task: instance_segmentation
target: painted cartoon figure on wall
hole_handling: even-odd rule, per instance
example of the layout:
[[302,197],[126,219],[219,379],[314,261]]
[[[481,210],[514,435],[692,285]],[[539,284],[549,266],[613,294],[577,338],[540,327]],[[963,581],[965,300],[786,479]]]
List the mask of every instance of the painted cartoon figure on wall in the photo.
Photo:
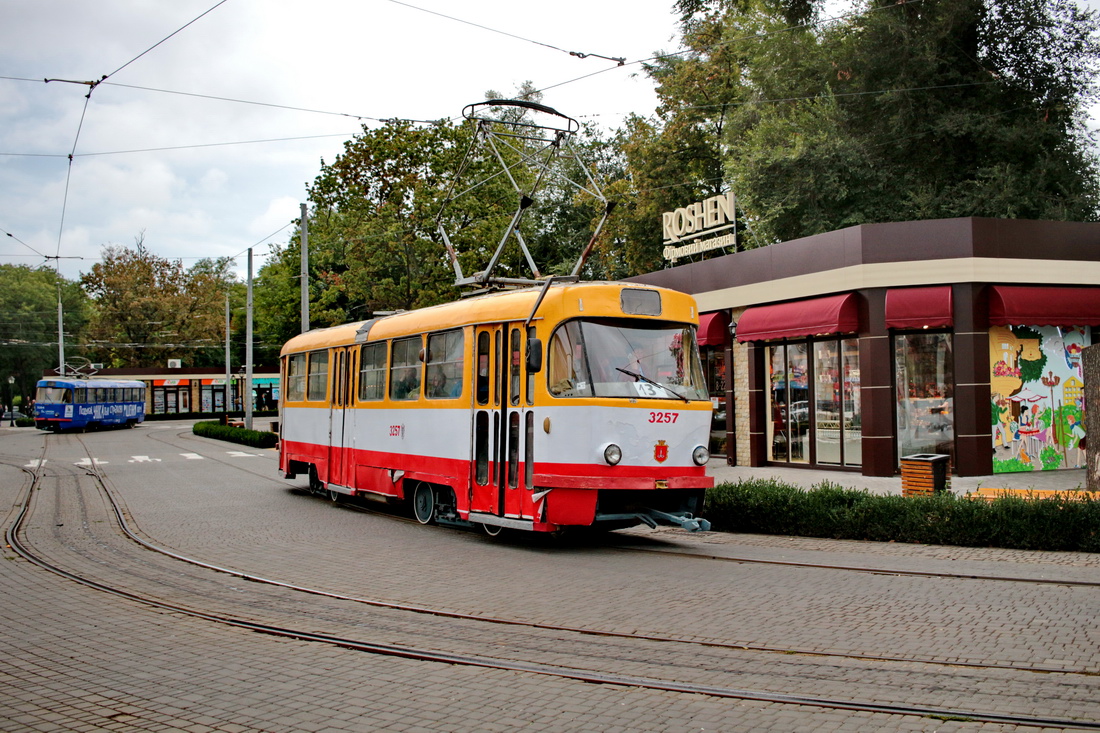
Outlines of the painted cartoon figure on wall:
[[1081,353],[1090,342],[1088,330],[1078,327],[1068,328],[1038,326],[1034,327],[995,327],[990,329],[990,357],[992,431],[994,473],[999,473],[1083,467],[1085,461],[1083,420],[1084,402],[1084,386],[1081,368]]

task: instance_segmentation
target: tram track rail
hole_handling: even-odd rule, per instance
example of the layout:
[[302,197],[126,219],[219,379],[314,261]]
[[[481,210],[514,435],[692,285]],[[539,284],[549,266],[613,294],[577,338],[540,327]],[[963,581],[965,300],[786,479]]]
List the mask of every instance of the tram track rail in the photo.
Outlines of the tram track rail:
[[[1100,730],[1100,722],[1052,717],[1016,715],[907,704],[892,704],[773,692],[736,687],[665,680],[647,676],[610,673],[572,667],[462,653],[454,653],[407,645],[381,643],[265,623],[175,603],[128,591],[64,569],[28,549],[20,540],[20,528],[30,510],[35,489],[40,485],[50,445],[47,441],[37,467],[30,474],[21,505],[4,531],[8,545],[27,561],[67,579],[131,601],[217,623],[271,635],[314,642],[371,653],[430,662],[470,666],[557,677],[587,682],[736,699],[855,711],[1008,724],[1035,727],[1056,727]],[[296,591],[395,610],[475,622],[529,627],[549,631],[662,642],[672,642],[750,651],[773,651],[789,654],[793,651],[734,644],[718,644],[650,635],[598,631],[457,613],[407,604],[396,604],[327,592],[265,578],[199,561],[141,539],[127,525],[124,509],[109,486],[109,480],[80,438],[76,438],[89,458],[89,466],[82,468],[111,504],[120,530],[134,543],[177,560],[220,573]],[[925,664],[920,659],[838,655],[851,659]],[[963,666],[1020,671],[1047,671],[1032,667],[1016,667],[1001,665],[963,665],[952,663],[943,666]],[[803,652],[808,656],[832,656],[815,652]],[[1059,669],[1049,671],[1073,674],[1077,672]]]
[[[115,507],[120,530],[135,542],[147,548],[187,563],[250,581],[284,588],[298,592],[385,609],[481,623],[527,628],[586,636],[638,640],[742,651],[894,663],[912,663],[984,670],[1003,670],[1041,674],[1076,674],[1095,677],[1100,675],[1100,671],[1043,665],[1020,665],[938,659],[925,657],[851,653],[783,646],[702,640],[672,636],[596,629],[451,611],[427,606],[368,598],[333,592],[273,579],[196,559],[144,539],[130,529],[113,493],[108,492],[108,497]],[[814,563],[725,556],[671,550],[603,545],[604,549],[620,552],[641,552],[688,559],[862,573],[885,576],[981,581],[994,581],[1078,587],[1098,587],[1100,582],[921,571],[914,571],[822,563]],[[342,503],[345,508],[410,524],[419,524],[415,520],[358,503]],[[445,527],[424,527],[424,530],[454,531]],[[216,457],[217,462],[240,468],[230,462]],[[177,436],[187,439],[186,432]]]
[[[602,543],[602,548],[627,553],[647,553],[703,561],[739,564],[790,567],[889,576],[955,580],[997,582],[1091,588],[1100,588],[1100,580],[1085,580],[1070,578],[1000,575],[985,573],[930,571],[885,567],[770,559],[740,555],[720,555],[712,553]],[[387,517],[393,520],[417,525],[416,520],[364,503],[347,502],[347,497],[342,497],[347,508],[364,513]],[[203,440],[192,437],[188,432],[180,432],[175,435],[181,439],[208,444]],[[212,458],[220,463],[242,470],[247,470],[229,461],[219,458]],[[149,434],[150,439],[163,444],[168,444],[160,435]],[[269,478],[254,471],[247,472]]]

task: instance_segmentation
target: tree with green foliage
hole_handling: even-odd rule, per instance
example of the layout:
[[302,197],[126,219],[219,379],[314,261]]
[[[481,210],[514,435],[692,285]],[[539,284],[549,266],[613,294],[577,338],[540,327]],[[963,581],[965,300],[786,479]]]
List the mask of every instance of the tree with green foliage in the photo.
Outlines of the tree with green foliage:
[[[33,398],[36,383],[46,370],[58,368],[58,296],[60,291],[67,355],[79,353],[78,344],[89,315],[88,299],[77,283],[61,278],[53,269],[0,264],[0,400],[9,406],[13,398],[19,398],[19,405],[27,398]],[[14,377],[14,382],[9,386],[8,377]]]
[[[510,138],[496,149],[509,172],[504,175],[496,152],[475,143],[477,121],[421,123],[393,120],[375,128],[365,127],[333,162],[325,163],[309,190],[311,209],[309,228],[309,294],[311,326],[327,326],[367,317],[376,312],[419,308],[460,297],[441,228],[456,251],[464,276],[485,270],[506,232],[523,194],[533,190],[540,174],[521,163],[544,144],[521,138]],[[541,275],[569,273],[586,244],[597,212],[582,203],[578,188],[557,178],[544,176],[520,229]],[[300,331],[300,235],[296,232],[287,246],[277,248],[257,274],[257,332],[264,341],[283,342]],[[533,274],[517,243],[510,236],[493,273],[511,278],[530,278]],[[592,175],[616,169],[615,151],[590,128],[579,137],[582,161],[590,151],[602,155]],[[504,119],[524,121],[527,110],[502,105],[492,110]],[[563,176],[583,178],[575,163],[565,160]],[[519,96],[538,101],[529,83],[520,89]],[[500,97],[490,90],[487,100]]]
[[[664,190],[679,193],[677,206],[706,195],[713,188],[732,188],[754,236],[741,238],[748,248],[863,223],[963,216],[1095,221],[1100,207],[1097,158],[1085,123],[1087,106],[1096,98],[1100,22],[1095,11],[1083,11],[1070,0],[863,0],[851,15],[819,23],[823,0],[679,0],[686,53],[662,56],[647,66],[662,101],[655,120],[633,123],[631,173],[656,200]],[[654,219],[649,240],[636,245],[652,254],[659,231]]]
[[112,367],[165,367],[168,358],[179,358],[189,365],[196,365],[203,351],[210,352],[202,361],[216,363],[224,332],[224,298],[234,279],[230,259],[201,259],[190,268],[184,268],[181,261],[163,258],[151,252],[139,235],[133,248],[111,245],[103,247],[103,258],[80,280],[96,309],[89,328],[89,356]]

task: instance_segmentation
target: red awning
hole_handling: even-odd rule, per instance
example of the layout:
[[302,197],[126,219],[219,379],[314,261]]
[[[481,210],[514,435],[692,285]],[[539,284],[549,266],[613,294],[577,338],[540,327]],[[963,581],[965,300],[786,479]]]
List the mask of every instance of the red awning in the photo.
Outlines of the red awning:
[[991,286],[989,308],[991,325],[1068,326],[1100,326],[1100,288],[1021,286]]
[[726,334],[728,333],[729,319],[728,311],[719,311],[701,314],[697,337],[698,346],[724,346],[726,342]]
[[908,329],[953,327],[952,290],[950,286],[927,287],[890,289],[887,293],[885,307],[886,324],[887,328]]
[[793,338],[821,334],[858,332],[859,328],[858,300],[855,293],[844,294],[771,305],[748,308],[737,324],[736,339],[741,342],[785,338]]

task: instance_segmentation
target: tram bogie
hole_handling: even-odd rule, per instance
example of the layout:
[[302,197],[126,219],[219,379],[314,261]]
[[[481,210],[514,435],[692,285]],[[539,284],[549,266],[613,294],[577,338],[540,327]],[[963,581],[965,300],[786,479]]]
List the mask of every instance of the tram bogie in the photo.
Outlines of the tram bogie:
[[107,427],[134,427],[145,419],[146,384],[135,380],[113,380],[62,378],[47,378],[39,381],[36,386],[35,407],[35,424],[38,429],[57,431],[68,430],[76,431],[91,430]]
[[691,530],[710,527],[698,517],[705,490],[714,484],[705,471],[711,404],[703,379],[695,337],[698,315],[693,298],[678,292],[623,283],[569,283],[500,293],[301,334],[282,347],[280,471],[287,478],[308,474],[311,490],[405,503],[420,522],[481,527],[492,535],[505,528],[550,533],[569,526],[677,525]]

